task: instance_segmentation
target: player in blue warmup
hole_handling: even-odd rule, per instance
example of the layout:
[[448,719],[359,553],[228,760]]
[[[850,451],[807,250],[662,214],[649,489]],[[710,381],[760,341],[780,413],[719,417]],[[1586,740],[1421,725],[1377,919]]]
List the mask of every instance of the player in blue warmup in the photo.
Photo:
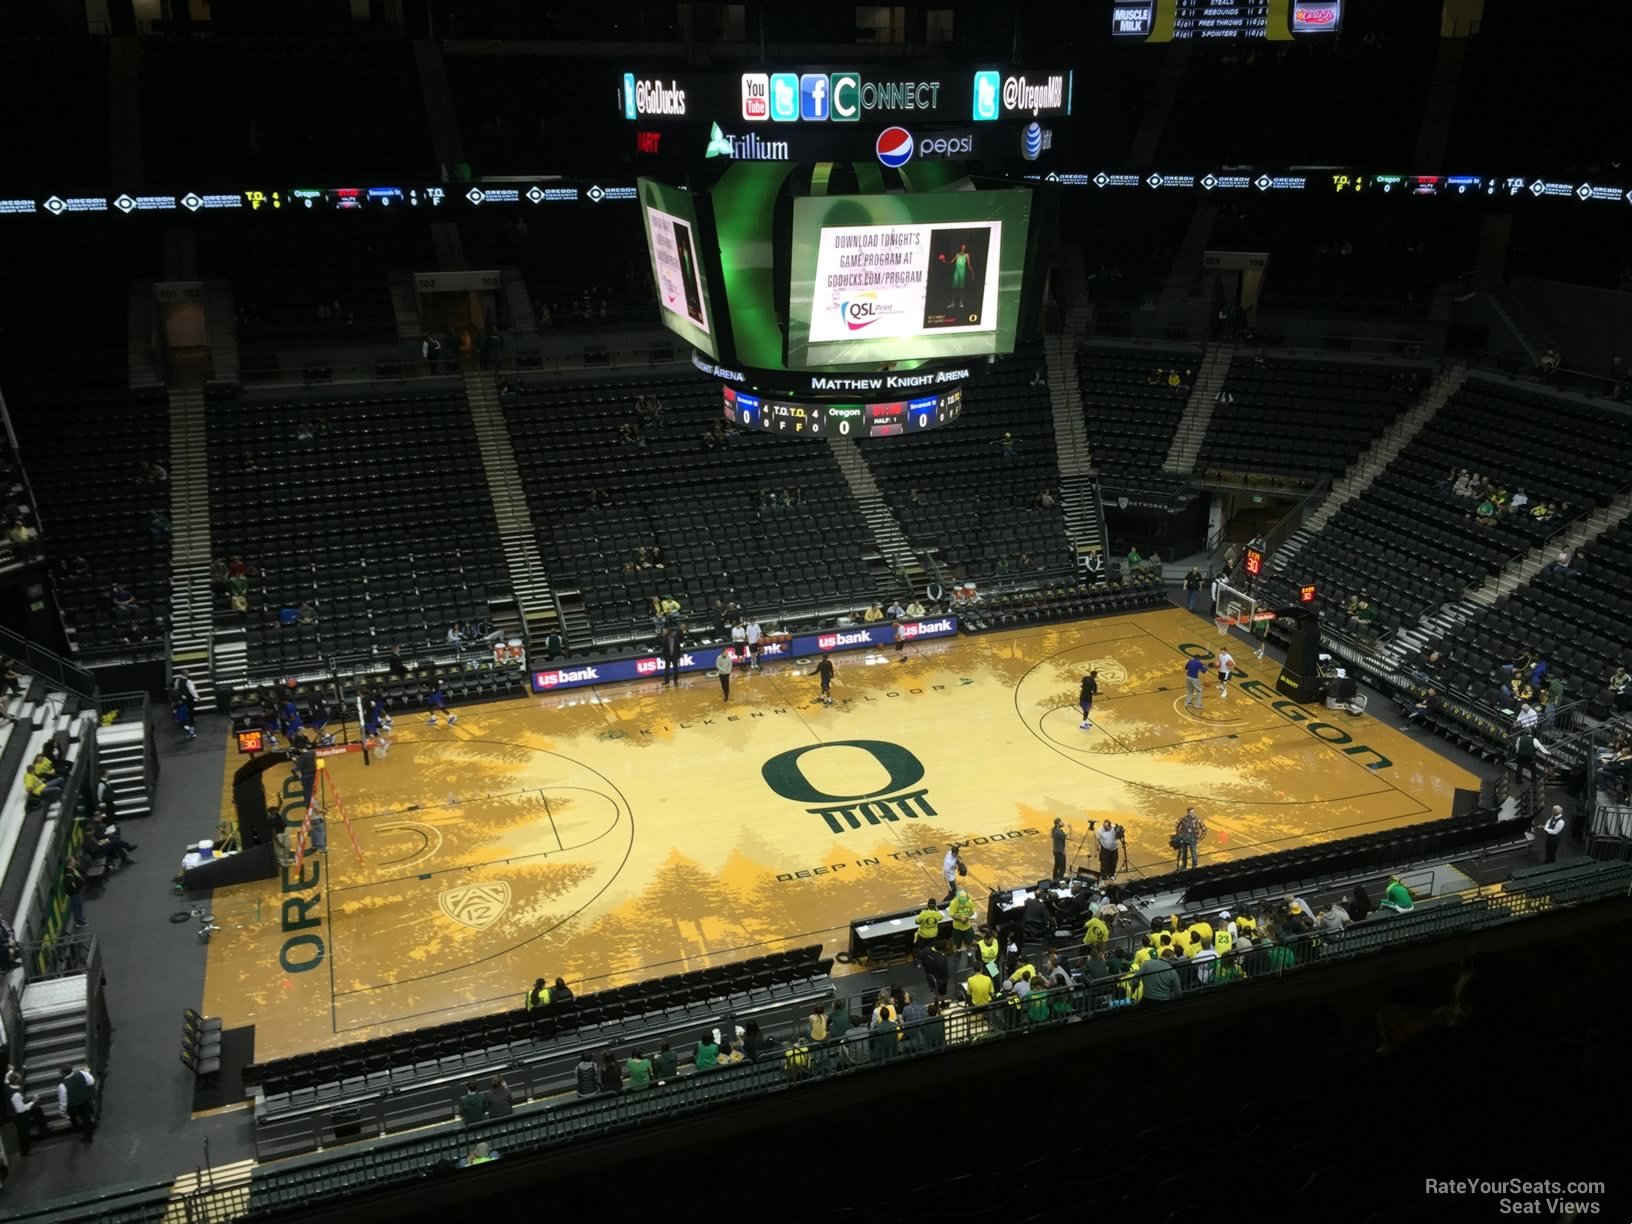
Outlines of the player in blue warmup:
[[456,724],[458,718],[448,707],[446,696],[439,683],[426,698],[426,703],[431,713],[427,721],[430,726],[438,726],[438,713],[445,713],[447,717],[447,722],[450,727]]

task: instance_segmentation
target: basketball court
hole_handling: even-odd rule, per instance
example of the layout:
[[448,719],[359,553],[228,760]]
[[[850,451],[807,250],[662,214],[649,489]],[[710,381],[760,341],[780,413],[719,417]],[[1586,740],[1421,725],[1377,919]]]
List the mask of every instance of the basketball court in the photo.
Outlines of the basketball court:
[[[256,1058],[273,1058],[517,1005],[534,978],[562,976],[581,993],[809,942],[841,950],[852,917],[913,907],[943,892],[939,863],[950,842],[962,842],[974,898],[1050,871],[1049,827],[1058,815],[1073,829],[1072,861],[1090,861],[1087,825],[1107,817],[1126,826],[1133,867],[1150,874],[1171,868],[1168,834],[1191,803],[1209,826],[1202,863],[1447,817],[1456,788],[1476,788],[1479,780],[1376,718],[1297,705],[1274,694],[1275,665],[1234,640],[1238,669],[1226,697],[1210,672],[1202,712],[1184,708],[1187,658],[1210,658],[1223,641],[1211,620],[1172,609],[909,646],[902,658],[892,650],[835,654],[834,705],[820,705],[811,661],[735,671],[729,704],[712,675],[689,676],[677,691],[649,681],[467,707],[456,726],[427,727],[421,713],[399,715],[389,750],[366,767],[357,753],[327,761],[362,857],[331,804],[327,852],[274,880],[217,891],[204,1008],[231,1027],[256,1024]],[[1075,702],[1081,674],[1100,670],[1093,729],[1081,730]]]

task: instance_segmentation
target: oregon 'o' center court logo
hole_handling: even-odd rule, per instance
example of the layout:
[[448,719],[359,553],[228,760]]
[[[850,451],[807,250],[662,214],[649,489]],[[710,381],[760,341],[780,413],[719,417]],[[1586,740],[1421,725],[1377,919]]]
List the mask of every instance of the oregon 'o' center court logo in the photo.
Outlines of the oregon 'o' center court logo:
[[457,887],[443,892],[437,897],[441,911],[457,923],[478,931],[488,929],[503,913],[510,902],[511,890],[508,882],[494,881]]

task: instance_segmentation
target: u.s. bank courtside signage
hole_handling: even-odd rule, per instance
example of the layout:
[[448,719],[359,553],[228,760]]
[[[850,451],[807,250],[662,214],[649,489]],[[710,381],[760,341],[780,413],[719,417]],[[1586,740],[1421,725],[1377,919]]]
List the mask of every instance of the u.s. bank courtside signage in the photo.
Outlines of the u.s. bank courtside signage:
[[[663,674],[665,664],[659,655],[530,670],[532,691],[539,693],[647,678]],[[776,660],[833,652],[894,645],[894,628],[888,622],[796,636],[787,641],[762,643],[761,659]],[[906,641],[912,641],[956,635],[958,618],[949,616],[901,622]],[[684,652],[677,667],[682,673],[713,670],[722,647],[710,647]]]

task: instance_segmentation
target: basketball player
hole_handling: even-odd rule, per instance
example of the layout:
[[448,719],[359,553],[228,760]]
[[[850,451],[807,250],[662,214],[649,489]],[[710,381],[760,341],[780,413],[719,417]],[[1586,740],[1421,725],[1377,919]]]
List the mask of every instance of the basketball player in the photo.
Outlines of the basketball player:
[[1093,669],[1087,675],[1082,678],[1079,696],[1079,708],[1083,717],[1078,729],[1089,729],[1091,725],[1091,711],[1093,702],[1098,690],[1097,679],[1097,669]]
[[452,712],[448,705],[447,699],[440,683],[436,683],[432,690],[427,696],[425,700],[430,713],[426,723],[430,726],[438,726],[438,713],[445,713],[447,717],[447,723],[450,728],[457,723],[457,715]]
[[753,619],[745,626],[745,638],[748,651],[748,660],[751,669],[756,670],[760,669],[761,642],[763,635],[763,629],[757,619]]
[[815,675],[820,678],[821,692],[820,700],[822,704],[830,706],[832,702],[830,687],[834,677],[835,669],[830,656],[824,655],[816,667],[809,675]]
[[1192,657],[1185,664],[1186,688],[1185,707],[1193,706],[1199,710],[1203,708],[1203,697],[1202,678],[1209,665],[1204,663],[1201,659]]
[[1230,678],[1235,666],[1233,658],[1226,647],[1221,649],[1216,663],[1219,674],[1219,695],[1221,699],[1227,697]]

